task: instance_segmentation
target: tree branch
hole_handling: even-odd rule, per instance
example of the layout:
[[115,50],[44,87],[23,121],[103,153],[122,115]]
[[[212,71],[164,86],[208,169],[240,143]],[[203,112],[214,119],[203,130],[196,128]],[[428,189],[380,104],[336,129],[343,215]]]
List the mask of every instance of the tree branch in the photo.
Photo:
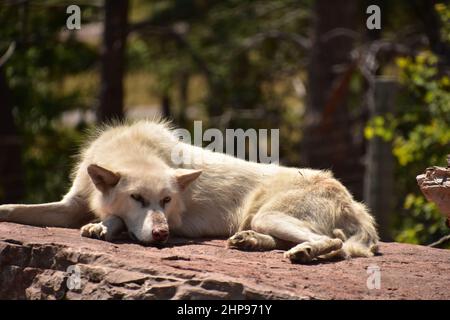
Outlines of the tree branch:
[[445,242],[450,241],[450,235],[446,235],[448,236],[445,236],[439,239],[439,240],[428,245],[430,247],[441,247],[439,246],[445,243]]
[[284,32],[277,30],[273,30],[265,32],[259,33],[251,37],[244,40],[243,44],[241,49],[242,51],[251,49],[257,46],[267,39],[271,39],[282,40],[291,42],[300,48],[305,50],[310,48],[311,44],[310,40],[298,34],[294,33]]
[[9,46],[7,50],[4,55],[0,57],[0,68],[7,62],[14,52],[16,47],[16,43],[14,42],[12,42]]

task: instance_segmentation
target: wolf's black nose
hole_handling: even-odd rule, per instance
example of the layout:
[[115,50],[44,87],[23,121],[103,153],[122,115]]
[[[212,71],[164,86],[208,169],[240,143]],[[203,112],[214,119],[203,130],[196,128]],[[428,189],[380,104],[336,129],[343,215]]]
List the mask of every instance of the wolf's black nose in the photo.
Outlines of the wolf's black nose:
[[155,229],[153,230],[152,231],[152,236],[155,241],[161,241],[159,242],[166,241],[169,235],[169,231],[166,229]]

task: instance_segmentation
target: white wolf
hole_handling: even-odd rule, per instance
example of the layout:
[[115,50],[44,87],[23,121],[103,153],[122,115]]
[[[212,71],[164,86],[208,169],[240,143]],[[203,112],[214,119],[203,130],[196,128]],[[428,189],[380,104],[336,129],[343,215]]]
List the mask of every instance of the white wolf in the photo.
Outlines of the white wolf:
[[[285,257],[294,262],[306,263],[316,259],[344,258],[354,256],[371,256],[376,252],[378,237],[373,219],[363,204],[356,202],[346,188],[327,171],[292,168],[250,162],[180,142],[167,122],[156,120],[138,122],[133,124],[105,127],[82,149],[73,177],[73,186],[60,202],[34,205],[0,205],[0,220],[39,226],[80,227],[82,236],[99,238],[109,241],[126,228],[133,239],[145,244],[164,243],[170,234],[187,237],[230,237],[227,242],[228,247],[243,250],[259,250],[286,249]],[[175,165],[172,161],[172,152],[175,148],[209,160],[198,163]],[[96,216],[101,222],[84,224],[91,221]]]

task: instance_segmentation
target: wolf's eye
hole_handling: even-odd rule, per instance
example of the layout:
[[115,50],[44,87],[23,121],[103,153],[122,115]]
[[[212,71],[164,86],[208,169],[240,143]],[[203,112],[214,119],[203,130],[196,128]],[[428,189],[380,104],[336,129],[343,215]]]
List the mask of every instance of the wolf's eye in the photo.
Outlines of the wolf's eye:
[[130,197],[141,204],[144,207],[148,205],[148,203],[141,195],[137,194],[131,194]]
[[161,200],[161,206],[164,208],[165,205],[171,201],[171,197],[167,196],[165,197]]
[[135,200],[139,202],[142,200],[142,196],[141,196],[137,194],[131,194],[130,197]]

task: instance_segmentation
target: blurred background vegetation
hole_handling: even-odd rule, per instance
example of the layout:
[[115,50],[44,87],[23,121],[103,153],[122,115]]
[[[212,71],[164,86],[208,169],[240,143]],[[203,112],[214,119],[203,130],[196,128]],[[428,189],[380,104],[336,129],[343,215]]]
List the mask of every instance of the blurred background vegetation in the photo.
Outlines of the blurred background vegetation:
[[[385,240],[428,244],[448,234],[443,218],[434,205],[425,200],[417,186],[415,176],[431,165],[445,165],[445,155],[450,152],[450,7],[447,1],[417,0],[376,1],[290,0],[243,1],[235,0],[108,0],[102,1],[0,0],[0,203],[56,201],[65,193],[70,185],[69,174],[86,129],[100,122],[118,118],[138,119],[160,114],[172,119],[177,126],[192,129],[193,120],[204,120],[204,127],[229,128],[280,128],[280,159],[283,164],[331,169],[358,199],[372,204]],[[366,7],[376,3],[381,9],[381,30],[368,30]],[[68,30],[66,8],[75,3],[81,8],[81,30]],[[384,103],[377,90],[393,92],[393,102],[382,112],[377,112],[376,105]],[[377,196],[378,188],[389,191],[387,196]],[[377,148],[386,149],[386,154],[372,154]],[[390,204],[379,207],[376,201]]]

